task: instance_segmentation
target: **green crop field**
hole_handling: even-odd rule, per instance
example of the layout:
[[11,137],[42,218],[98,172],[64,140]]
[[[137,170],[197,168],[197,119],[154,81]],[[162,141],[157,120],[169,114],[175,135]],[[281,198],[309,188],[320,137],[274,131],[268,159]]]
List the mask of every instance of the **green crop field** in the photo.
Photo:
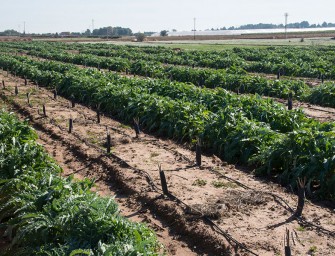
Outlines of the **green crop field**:
[[[73,44],[37,42],[33,43],[4,43],[0,45],[0,67],[54,89],[66,97],[74,97],[77,101],[90,106],[100,105],[101,109],[129,122],[135,117],[139,117],[141,123],[147,131],[177,140],[191,143],[201,137],[206,151],[213,152],[229,162],[252,166],[257,175],[269,175],[277,177],[283,184],[295,185],[298,177],[307,177],[309,189],[321,197],[330,199],[335,197],[335,124],[331,122],[320,122],[306,117],[301,110],[288,110],[282,105],[270,99],[263,99],[261,95],[286,99],[291,95],[297,100],[324,106],[335,107],[335,87],[332,81],[335,77],[335,53],[333,46],[301,47],[280,47],[244,48],[236,47],[219,51],[205,51],[177,50],[161,47],[145,47],[99,44]],[[321,78],[321,76],[330,81],[311,87],[298,78]],[[285,79],[271,79],[257,75],[258,72],[277,75],[278,71],[285,75]],[[120,72],[123,74],[101,72],[96,69],[83,69],[75,64]],[[125,73],[139,75],[140,77],[125,76]],[[23,53],[27,56],[16,56],[15,53]],[[35,57],[46,59],[42,61]]]
[[[27,79],[72,101],[112,117],[128,125],[138,119],[142,130],[156,137],[170,139],[191,149],[199,142],[204,153],[217,156],[228,163],[241,166],[256,176],[275,181],[296,191],[298,180],[305,180],[306,190],[310,198],[335,201],[335,122],[308,117],[301,108],[289,109],[283,102],[293,100],[306,106],[313,104],[318,108],[332,110],[335,106],[335,46],[329,45],[239,46],[219,47],[180,47],[176,45],[166,46],[109,44],[99,43],[91,44],[51,42],[0,42],[0,67],[4,80],[7,73],[13,74],[11,89],[6,89],[3,81],[3,97],[7,94],[14,98],[13,88],[17,77]],[[36,133],[25,123],[20,122],[13,114],[3,111],[0,114],[0,159],[1,169],[0,176],[1,224],[11,236],[11,245],[6,250],[5,255],[158,255],[162,250],[154,232],[144,225],[131,222],[120,215],[117,205],[113,199],[99,196],[91,190],[93,182],[89,180],[78,181],[60,176],[62,170],[36,142]],[[157,151],[150,154],[158,157]]]

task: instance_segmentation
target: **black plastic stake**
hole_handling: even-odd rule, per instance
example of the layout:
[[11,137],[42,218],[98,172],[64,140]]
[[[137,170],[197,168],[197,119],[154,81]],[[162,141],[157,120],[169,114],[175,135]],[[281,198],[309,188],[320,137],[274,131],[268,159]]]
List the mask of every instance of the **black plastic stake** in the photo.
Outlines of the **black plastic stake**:
[[25,86],[27,86],[27,80],[25,76],[24,81]]
[[202,155],[200,154],[202,154],[201,145],[200,139],[198,139],[196,146],[196,162],[197,166],[201,166],[202,158],[201,160]]
[[71,117],[69,120],[69,133],[71,133],[73,128],[73,120]]
[[136,134],[136,138],[138,138],[140,133],[139,118],[135,118],[133,119],[134,123],[134,129]]
[[28,105],[30,105],[30,93],[26,93],[27,101]]
[[280,79],[281,74],[280,70],[278,70],[277,75],[277,79]]
[[239,91],[242,95],[244,92],[244,86],[242,84],[239,89]]
[[297,183],[298,185],[298,203],[297,208],[294,215],[297,217],[299,217],[303,214],[302,213],[304,207],[305,201],[305,190],[306,178],[303,179],[299,178],[298,179]]
[[293,108],[292,98],[288,98],[288,110],[292,110]]
[[5,82],[6,81],[2,80],[3,89],[5,89]]
[[199,81],[199,85],[200,87],[204,87],[205,81],[205,80],[202,76]]
[[324,74],[321,74],[321,79],[323,85],[324,82]]
[[165,195],[169,195],[168,188],[165,175],[164,171],[162,171],[161,166],[160,164],[159,166],[159,170],[161,182],[161,184],[164,196]]
[[45,104],[43,104],[42,109],[43,109],[43,113],[44,117],[48,116],[46,114],[46,109]]
[[107,139],[106,144],[107,150],[107,154],[110,154],[111,150],[111,138],[109,130],[107,130]]
[[53,91],[55,101],[57,98],[57,90],[55,89]]
[[15,85],[15,95],[17,96],[19,92],[18,87],[19,86]]
[[288,100],[288,110],[292,110],[293,108],[292,93],[289,93]]
[[286,229],[286,234],[284,238],[285,242],[284,240],[285,248],[285,256],[291,256],[292,254],[291,255],[290,240],[290,234],[288,229]]
[[126,68],[126,75],[130,74],[129,73],[128,68]]
[[100,111],[101,110],[97,109],[97,122],[99,125],[101,120],[100,119]]
[[75,108],[75,100],[73,99],[71,99],[71,102],[72,108]]

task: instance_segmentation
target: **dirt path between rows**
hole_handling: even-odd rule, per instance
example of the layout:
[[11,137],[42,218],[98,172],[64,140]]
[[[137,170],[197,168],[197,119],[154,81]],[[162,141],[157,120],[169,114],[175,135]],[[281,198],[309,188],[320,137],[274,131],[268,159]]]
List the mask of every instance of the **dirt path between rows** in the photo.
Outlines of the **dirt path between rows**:
[[[28,117],[38,130],[41,142],[65,170],[64,175],[74,174],[78,177],[87,177],[96,179],[97,189],[102,195],[115,195],[123,214],[135,220],[146,222],[157,231],[158,236],[170,255],[253,255],[235,246],[237,241],[258,255],[284,255],[284,235],[287,229],[291,232],[292,255],[330,255],[335,249],[334,235],[291,219],[291,210],[296,208],[296,196],[280,186],[269,181],[258,180],[240,168],[226,163],[214,156],[203,156],[203,164],[201,168],[194,165],[194,152],[183,146],[170,141],[143,133],[139,138],[135,138],[133,130],[128,126],[109,117],[102,117],[100,125],[96,121],[96,112],[79,104],[72,108],[69,100],[59,97],[55,101],[51,92],[43,88],[37,88],[31,82],[25,87],[22,79],[0,76],[0,79],[5,79],[6,89],[0,89],[3,98],[15,105],[23,116]],[[334,206],[327,207],[307,201],[303,214],[305,219],[330,231],[335,231]],[[183,202],[166,197],[160,197],[160,177],[157,165],[161,164],[166,176],[169,191]],[[112,139],[112,153],[109,157],[105,153],[106,127],[110,131]],[[74,121],[73,133],[68,134],[68,123],[71,116]],[[43,102],[46,104],[47,118],[41,115]],[[19,95],[14,95],[14,84],[19,86]],[[26,92],[30,92],[30,105],[27,104]],[[205,219],[212,221],[216,226],[208,224]],[[279,199],[285,199],[286,204]],[[222,230],[228,232],[220,234]],[[192,207],[187,207],[184,203]]]
[[[302,109],[306,116],[319,120],[321,122],[330,122],[335,121],[335,108],[326,107],[322,107],[320,106],[302,102],[298,101],[293,101],[293,108],[296,109]],[[278,102],[287,106],[287,100],[279,99],[280,98],[263,97],[273,99]]]

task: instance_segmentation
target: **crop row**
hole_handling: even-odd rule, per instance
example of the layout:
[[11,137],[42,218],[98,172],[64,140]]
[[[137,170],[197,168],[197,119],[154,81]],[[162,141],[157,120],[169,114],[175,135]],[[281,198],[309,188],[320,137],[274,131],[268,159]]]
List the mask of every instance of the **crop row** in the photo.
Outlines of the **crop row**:
[[33,51],[28,54],[32,55],[55,60],[77,64],[86,65],[94,67],[105,68],[116,71],[124,71],[128,70],[133,74],[141,75],[156,78],[167,78],[182,82],[190,82],[194,84],[204,86],[210,88],[220,87],[232,91],[236,92],[256,94],[280,98],[287,99],[290,93],[298,100],[303,101],[322,106],[335,107],[335,87],[334,83],[325,83],[315,87],[311,88],[302,81],[292,80],[272,80],[257,76],[248,75],[240,70],[231,69],[227,71],[223,70],[205,69],[196,69],[188,67],[176,66],[168,66],[155,62],[139,61],[133,62],[123,58],[111,58],[99,57],[89,54],[71,54],[60,50],[52,51]]
[[[206,101],[196,101],[189,96],[194,93],[200,95],[197,97],[205,97],[208,90],[190,86],[192,93],[186,93],[184,97],[177,95],[173,96],[168,88],[178,87],[178,84],[171,84],[158,92],[160,86],[150,87],[154,81],[148,80],[134,80],[107,73],[103,73],[93,70],[84,70],[75,67],[54,62],[25,62],[6,56],[0,56],[0,66],[15,70],[18,74],[40,82],[45,85],[54,85],[60,93],[68,97],[73,97],[83,103],[92,106],[99,104],[104,111],[114,114],[126,121],[130,121],[135,117],[140,117],[141,124],[149,130],[164,136],[191,141],[197,137],[201,137],[206,150],[210,151],[231,162],[247,163],[257,167],[257,173],[261,175],[276,175],[282,181],[294,185],[297,177],[307,177],[311,189],[317,191],[320,196],[331,198],[335,196],[335,161],[334,157],[335,149],[335,131],[334,124],[330,123],[321,124],[316,121],[307,121],[303,116],[301,125],[296,126],[288,132],[282,133],[272,130],[270,125],[249,116],[247,107],[239,108],[229,104],[229,98],[240,97],[225,92],[216,97],[227,104],[219,105],[215,111],[210,107]],[[179,90],[187,90],[184,83]],[[263,103],[267,101],[259,99]]]
[[232,66],[238,67],[250,72],[258,72],[275,74],[280,70],[289,76],[296,76],[317,78],[322,74],[331,79],[335,79],[335,69],[333,64],[335,59],[334,47],[278,47],[246,48],[238,47],[231,49],[227,49],[220,51],[198,51],[176,50],[159,47],[137,47],[114,45],[89,45],[77,44],[71,45],[67,44],[62,48],[77,49],[84,53],[94,54],[102,56],[115,57],[122,56],[131,59],[140,59],[148,61],[159,61],[163,63],[192,66],[216,68],[228,68]]
[[159,247],[154,233],[144,225],[131,222],[120,215],[117,205],[112,198],[99,196],[90,190],[94,184],[90,180],[75,181],[72,176],[64,179],[60,175],[62,169],[47,154],[42,147],[36,141],[37,135],[26,123],[22,123],[11,113],[0,111],[0,161],[1,165],[0,172],[0,215],[1,225],[7,229],[5,233],[10,239],[12,244],[2,251],[2,255],[151,255],[158,255],[157,251]]

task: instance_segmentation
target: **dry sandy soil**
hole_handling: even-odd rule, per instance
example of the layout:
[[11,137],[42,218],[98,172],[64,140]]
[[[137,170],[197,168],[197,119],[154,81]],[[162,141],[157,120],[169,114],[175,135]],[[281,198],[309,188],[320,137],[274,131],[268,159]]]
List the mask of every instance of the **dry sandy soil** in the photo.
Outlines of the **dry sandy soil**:
[[[132,128],[108,116],[102,116],[100,125],[96,121],[96,111],[78,104],[73,108],[68,100],[58,96],[57,100],[53,99],[53,93],[43,88],[37,88],[32,82],[25,86],[22,79],[0,75],[0,80],[4,79],[6,87],[0,89],[1,97],[8,107],[19,113],[22,118],[28,118],[39,134],[40,142],[64,169],[64,175],[74,174],[78,178],[88,177],[96,179],[96,189],[100,194],[115,196],[123,215],[137,221],[144,221],[155,230],[168,255],[284,255],[284,236],[287,229],[290,233],[290,243],[293,255],[331,255],[335,250],[335,230],[334,205],[328,202],[317,202],[307,201],[303,213],[303,221],[292,217],[297,204],[297,196],[290,190],[267,180],[258,180],[245,169],[224,162],[215,156],[203,156],[201,168],[194,165],[195,153],[186,145],[181,145],[169,140],[143,133],[137,139]],[[173,196],[162,196],[158,164],[165,172],[169,191]],[[106,129],[110,131],[112,139],[112,154],[105,154]],[[69,117],[74,119],[73,133],[68,132]],[[46,118],[42,114],[42,104],[46,105]],[[15,83],[19,88],[19,95],[14,95]],[[30,104],[27,103],[26,92],[30,92]],[[251,251],[243,250],[243,246]]]
[[28,37],[24,37],[10,36],[0,36],[0,42],[9,42],[24,41],[32,41],[32,39]]
[[[320,121],[321,122],[331,121],[335,121],[335,109],[333,108],[327,107],[323,107],[316,105],[314,105],[307,103],[297,101],[293,101],[293,108],[300,108],[308,117],[316,119]],[[287,101],[282,99],[276,98],[271,98],[278,102],[287,105]]]

